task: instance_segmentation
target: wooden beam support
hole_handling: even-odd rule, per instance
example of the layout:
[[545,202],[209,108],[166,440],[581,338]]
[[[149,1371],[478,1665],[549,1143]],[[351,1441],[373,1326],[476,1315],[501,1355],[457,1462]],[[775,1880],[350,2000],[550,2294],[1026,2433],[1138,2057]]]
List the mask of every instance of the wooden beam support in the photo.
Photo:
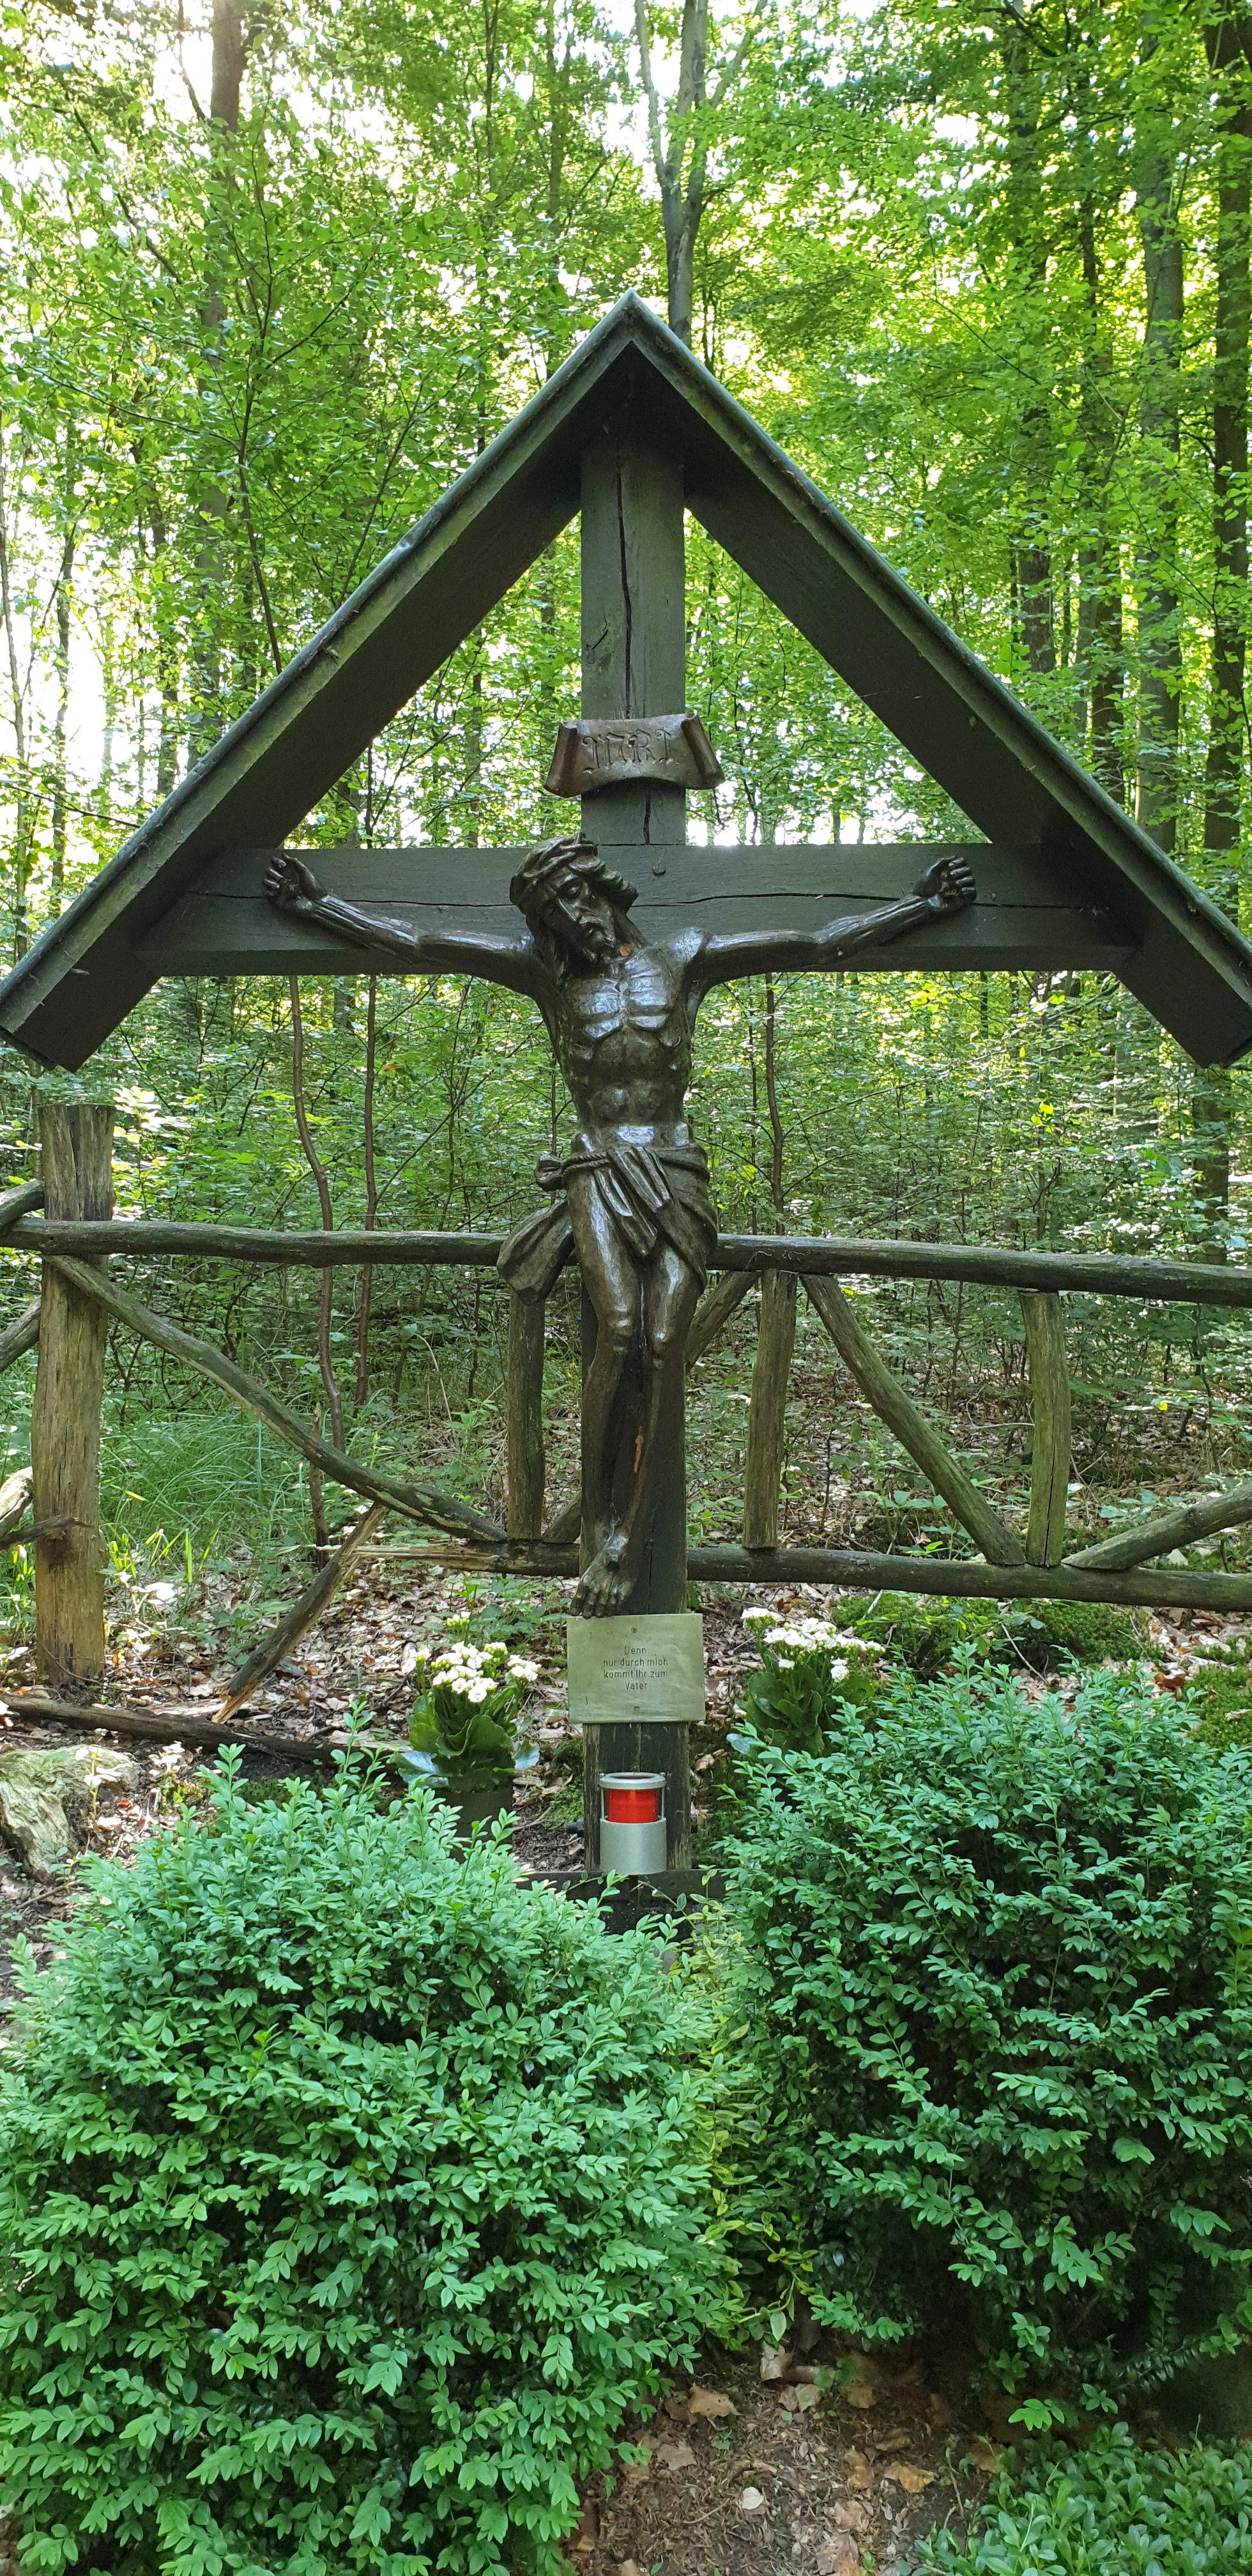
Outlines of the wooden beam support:
[[312,1432],[283,1402],[211,1345],[167,1322],[117,1287],[107,1276],[95,1274],[78,1261],[59,1257],[50,1264],[61,1278],[97,1303],[123,1325],[203,1375],[331,1479],[413,1519],[439,1527],[467,1539],[502,1540],[505,1533],[473,1507],[430,1486],[410,1483],[364,1466]]
[[189,1744],[208,1751],[238,1748],[288,1756],[297,1767],[331,1763],[340,1747],[247,1726],[210,1721],[198,1712],[176,1711],[163,1714],[104,1703],[88,1704],[35,1694],[7,1694],[4,1705],[20,1723],[64,1727],[92,1733],[113,1732],[127,1738],[164,1744]]
[[[631,402],[599,428],[583,453],[581,471],[582,714],[591,719],[679,713],[686,707],[684,498],[681,456],[652,446]],[[686,839],[685,790],[653,782],[601,789],[582,799],[583,828],[593,840],[638,852],[648,845],[682,846]]]
[[[710,1267],[754,1278],[771,1269],[828,1278],[842,1275],[940,1279],[1019,1290],[1025,1288],[1237,1309],[1252,1309],[1252,1269],[1115,1255],[1030,1252],[993,1246],[886,1239],[721,1235]],[[307,1266],[397,1265],[494,1269],[504,1239],[501,1235],[393,1230],[345,1230],[333,1234],[150,1220],[103,1223],[23,1218],[12,1226],[0,1249],[91,1257],[116,1253],[144,1258],[172,1256]]]
[[506,1437],[506,1527],[510,1539],[537,1539],[542,1532],[545,1473],[542,1403],[546,1306],[543,1300],[527,1300],[510,1291],[507,1341],[505,1401]]
[[749,1275],[726,1272],[706,1289],[695,1312],[688,1334],[685,1352],[685,1366],[688,1374],[720,1337],[731,1317],[746,1297],[751,1283]]
[[29,1302],[0,1334],[0,1374],[38,1344],[41,1300],[37,1298]]
[[[645,421],[630,396],[600,424],[584,451],[581,466],[582,715],[592,719],[679,713],[686,705],[683,477],[680,454],[654,446]],[[668,1866],[686,1866],[690,1833],[689,1729],[684,1725],[624,1724],[585,1728],[584,1854],[590,1868],[598,1863],[601,1773],[627,1769],[660,1770],[667,1781]],[[682,854],[686,836],[685,792],[663,784],[643,782],[596,791],[582,799],[583,827],[643,889],[667,882],[667,867]],[[658,1446],[663,1465],[645,1544],[642,1575],[624,1609],[642,1614],[679,1611],[687,1599],[684,1381],[678,1376]],[[645,1411],[642,1364],[636,1349],[618,1402],[616,1501],[624,1511],[639,1469]],[[584,1293],[584,1339],[588,1362],[594,1342]]]
[[20,1219],[44,1206],[45,1192],[42,1180],[22,1184],[0,1195],[0,1240],[4,1239]]
[[849,1302],[834,1280],[805,1274],[805,1289],[843,1360],[871,1405],[948,1505],[957,1520],[994,1565],[1011,1566],[1023,1563],[1023,1547],[957,1460],[866,1337]]
[[1247,1523],[1252,1517],[1252,1484],[1246,1483],[1221,1494],[1175,1508],[1065,1557],[1064,1565],[1077,1569],[1125,1569],[1184,1547],[1202,1537]]
[[273,1629],[248,1656],[233,1676],[230,1692],[217,1713],[217,1723],[222,1726],[243,1708],[260,1683],[282,1663],[300,1637],[321,1617],[344,1580],[363,1545],[368,1544],[386,1516],[386,1505],[371,1504],[349,1531],[334,1555],[320,1569]]
[[[682,791],[655,785],[600,791],[583,801],[584,826],[591,836],[620,849],[620,864],[640,889],[633,917],[650,939],[691,923],[722,935],[768,927],[807,933],[910,893],[927,865],[940,856],[963,856],[974,870],[979,895],[971,908],[913,932],[905,944],[858,951],[856,971],[1117,971],[1134,952],[1132,930],[1034,847],[1007,843],[770,845],[768,868],[759,845],[682,847]],[[222,852],[147,935],[140,950],[150,973],[399,975],[407,971],[391,952],[347,945],[329,930],[276,912],[261,890],[275,850],[244,848]],[[413,846],[385,851],[317,849],[306,854],[330,893],[419,930],[515,937],[519,926],[507,890],[524,850]],[[640,854],[646,828],[651,856]]]
[[779,1532],[780,1490],[785,1438],[785,1409],[796,1328],[797,1283],[793,1275],[775,1271],[764,1274],[761,1283],[758,1334],[751,1385],[744,1486],[743,1543],[749,1549],[777,1546]]
[[[1061,1600],[1111,1603],[1170,1611],[1193,1608],[1238,1615],[1252,1611],[1252,1575],[1210,1574],[1155,1569],[1149,1574],[1026,1565],[998,1566],[979,1561],[908,1557],[891,1553],[801,1547],[753,1551],[732,1543],[708,1543],[689,1549],[687,1569],[689,1582],[779,1586],[811,1585],[863,1591],[895,1591],[945,1597],[997,1600]],[[491,1550],[450,1542],[383,1547],[362,1552],[371,1558],[550,1580],[568,1578],[578,1571],[574,1548],[502,1543]]]
[[[74,1279],[44,1263],[38,1332],[39,1355],[31,1427],[34,1521],[50,1525],[35,1542],[36,1657],[40,1671],[52,1682],[73,1686],[98,1680],[105,1662],[104,1553],[99,1524],[101,1414],[108,1322],[94,1293],[101,1281],[80,1264]],[[108,1220],[112,1213],[113,1104],[63,1104],[40,1100],[39,1120],[44,1198],[53,1215],[74,1220]]]
[[1033,1429],[1030,1494],[1026,1554],[1031,1563],[1052,1566],[1063,1558],[1071,1450],[1071,1402],[1060,1297],[1054,1293],[1028,1292],[1021,1295]]

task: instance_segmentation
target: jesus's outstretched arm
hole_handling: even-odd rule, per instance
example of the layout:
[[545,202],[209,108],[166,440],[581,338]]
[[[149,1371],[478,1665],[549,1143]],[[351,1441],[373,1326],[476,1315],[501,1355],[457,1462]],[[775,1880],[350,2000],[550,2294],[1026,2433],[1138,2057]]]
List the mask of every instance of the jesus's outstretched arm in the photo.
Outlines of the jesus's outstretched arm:
[[265,878],[265,894],[279,911],[320,926],[339,939],[373,951],[382,950],[403,961],[414,973],[474,974],[534,998],[536,988],[536,959],[528,932],[511,941],[485,935],[471,937],[443,932],[413,932],[406,925],[361,909],[327,893],[305,860],[285,855],[272,861]]
[[861,949],[900,940],[913,930],[969,906],[976,897],[975,877],[964,859],[944,857],[931,864],[911,896],[860,915],[843,917],[817,932],[755,932],[709,937],[702,947],[695,970],[698,981],[705,987],[733,979],[771,972],[828,970],[839,966]]

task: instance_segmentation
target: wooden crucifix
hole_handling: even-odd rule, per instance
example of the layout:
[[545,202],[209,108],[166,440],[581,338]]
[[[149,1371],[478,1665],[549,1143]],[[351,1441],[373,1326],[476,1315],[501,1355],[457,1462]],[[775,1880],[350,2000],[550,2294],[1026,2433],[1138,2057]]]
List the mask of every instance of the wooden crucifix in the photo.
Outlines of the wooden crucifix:
[[283,853],[266,870],[265,893],[281,913],[416,970],[477,974],[533,1000],[542,1014],[579,1123],[567,1159],[539,1165],[555,1204],[519,1228],[501,1252],[500,1275],[523,1298],[544,1299],[573,1249],[590,1311],[582,1422],[582,1568],[574,1608],[584,1618],[676,1611],[686,1598],[684,1347],[718,1232],[706,1161],[685,1120],[696,1015],[705,993],[724,981],[771,971],[832,969],[860,950],[894,941],[968,907],[976,891],[971,868],[958,853],[932,860],[907,898],[803,932],[765,926],[727,934],[692,922],[649,936],[630,918],[640,888],[622,872],[665,871],[670,852],[686,843],[686,790],[711,768],[699,722],[671,711],[686,696],[681,479],[663,459],[605,430],[585,460],[582,515],[583,727],[563,726],[566,772],[587,786],[583,834],[542,844],[523,860],[508,889],[519,919],[514,934],[413,929],[328,893],[308,861]]
[[[581,1637],[605,1617],[675,1614],[686,1598],[681,1348],[714,1224],[702,1159],[684,1120],[692,1029],[702,992],[732,974],[831,966],[855,951],[859,968],[1115,973],[1201,1063],[1229,1063],[1252,1046],[1252,947],[1036,722],[637,297],[628,294],[224,735],[0,984],[0,1035],[40,1062],[77,1069],[160,976],[385,973],[432,965],[495,976],[535,999],[573,1094],[579,1132],[552,1180],[553,1207],[514,1238],[505,1264],[519,1292],[538,1289],[569,1234],[586,1287]],[[711,751],[685,705],[683,512],[687,509],[986,836],[925,851],[915,846],[687,847],[684,798],[711,777]],[[580,510],[582,517],[582,717],[561,727],[549,788],[583,797],[583,839],[534,850],[317,850],[315,869],[283,845],[377,735]],[[687,1810],[685,1729],[601,1725],[589,1766],[665,1769],[671,1781],[672,1862],[683,1860]]]
[[[676,1613],[687,1602],[684,1404],[684,1345],[718,1234],[705,1156],[685,1119],[696,1017],[703,995],[721,982],[769,971],[832,969],[863,948],[893,943],[969,907],[976,893],[971,867],[957,852],[931,860],[906,898],[808,930],[767,927],[721,933],[694,920],[651,936],[631,921],[642,874],[657,882],[686,840],[686,791],[715,771],[699,723],[686,715],[683,497],[680,473],[658,453],[606,428],[584,456],[582,502],[582,727],[563,726],[553,773],[583,789],[583,834],[544,843],[524,857],[508,888],[519,919],[514,934],[412,928],[327,892],[308,860],[280,853],[266,869],[265,894],[281,915],[416,970],[477,974],[527,997],[540,1009],[579,1122],[566,1159],[539,1166],[555,1204],[515,1231],[500,1256],[501,1276],[523,1298],[544,1300],[573,1248],[582,1280],[585,1318],[581,1445],[582,1567],[573,1609],[583,1619]],[[600,1768],[645,1767],[663,1755],[667,1774],[686,1773],[672,1729],[627,1721],[595,1736]],[[671,1775],[671,1799],[685,1794],[685,1780]]]

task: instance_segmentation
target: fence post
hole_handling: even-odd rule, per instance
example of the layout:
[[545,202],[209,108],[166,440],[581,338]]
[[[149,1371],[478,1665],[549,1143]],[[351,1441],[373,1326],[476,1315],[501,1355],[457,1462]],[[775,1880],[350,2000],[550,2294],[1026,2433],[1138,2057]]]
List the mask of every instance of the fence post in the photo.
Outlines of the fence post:
[[1029,1563],[1055,1566],[1064,1554],[1065,1525],[1071,1456],[1071,1405],[1060,1296],[1051,1292],[1021,1291],[1033,1429],[1027,1555]]
[[785,1436],[785,1409],[796,1328],[797,1276],[772,1270],[761,1278],[758,1338],[752,1377],[745,1470],[743,1542],[747,1548],[774,1548],[778,1543],[780,1488]]
[[[104,1560],[99,1523],[101,1412],[108,1318],[104,1310],[45,1262],[42,1275],[37,1376],[32,1419],[33,1514],[36,1523],[64,1519],[68,1525],[34,1541],[37,1663],[47,1679],[66,1686],[96,1681],[105,1667]],[[113,1104],[62,1104],[40,1101],[39,1122],[46,1215],[50,1218],[111,1218]]]
[[542,1533],[545,1477],[542,1401],[546,1305],[542,1300],[525,1299],[510,1291],[506,1359],[506,1528],[510,1539],[536,1539]]

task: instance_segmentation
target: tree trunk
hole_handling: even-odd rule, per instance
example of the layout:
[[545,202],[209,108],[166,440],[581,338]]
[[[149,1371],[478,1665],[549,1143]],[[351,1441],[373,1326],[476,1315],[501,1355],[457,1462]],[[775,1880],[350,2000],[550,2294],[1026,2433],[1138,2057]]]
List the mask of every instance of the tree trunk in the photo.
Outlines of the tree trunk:
[[1100,199],[1095,157],[1094,106],[1085,58],[1079,60],[1068,80],[1067,92],[1075,123],[1074,165],[1078,188],[1077,215],[1085,316],[1079,403],[1079,431],[1082,525],[1078,554],[1080,595],[1077,663],[1088,695],[1089,762],[1100,784],[1120,802],[1124,795],[1121,736],[1124,708],[1124,657],[1121,565],[1113,477],[1120,417],[1109,387],[1110,352],[1098,248],[1106,210]]
[[[98,1304],[45,1263],[41,1296],[38,1367],[31,1429],[34,1522],[64,1520],[68,1525],[35,1542],[36,1648],[40,1672],[61,1687],[98,1680],[104,1665],[104,1561],[99,1522],[101,1411],[108,1319]],[[47,1216],[111,1218],[113,1110],[111,1106],[39,1103],[45,1212]]]
[[[1143,267],[1144,321],[1139,432],[1140,533],[1136,553],[1139,668],[1136,818],[1165,851],[1174,851],[1177,825],[1181,657],[1177,550],[1181,332],[1183,315],[1183,259],[1179,217],[1178,155],[1165,100],[1159,93],[1141,98],[1136,175],[1138,225]],[[1145,29],[1140,58],[1146,74],[1160,42],[1150,22]]]
[[1238,860],[1246,650],[1248,391],[1250,321],[1249,228],[1252,122],[1246,50],[1252,35],[1252,19],[1242,14],[1213,23],[1206,29],[1206,45],[1218,95],[1217,234],[1215,250],[1216,300],[1213,364],[1213,634],[1205,788],[1205,850],[1211,854],[1208,881],[1212,893],[1237,919],[1239,887]]
[[[210,222],[201,311],[204,366],[210,383],[221,366],[226,308],[223,280],[225,223],[222,199],[230,187],[230,149],[239,127],[243,81],[250,45],[239,0],[212,0],[209,132],[214,161],[210,182],[217,220]],[[201,531],[197,551],[200,627],[193,659],[194,699],[189,730],[193,758],[208,750],[220,731],[224,597],[230,572],[227,530],[230,502],[222,482],[211,479],[202,492],[200,503]]]
[[54,667],[57,693],[54,718],[50,831],[50,906],[54,917],[63,909],[68,812],[68,729],[73,579],[77,532],[75,485],[76,443],[72,429],[66,435],[62,494],[63,510],[63,537],[56,589]]
[[[1039,132],[1042,87],[1037,50],[1023,27],[1007,17],[1000,34],[1008,123],[1007,188],[1011,235],[1009,273],[1016,303],[1027,317],[1026,351],[1033,351],[1035,319],[1040,318],[1046,334],[1047,243],[1041,227]],[[1017,444],[1018,532],[1013,541],[1011,571],[1017,611],[1015,623],[1025,659],[1032,674],[1050,675],[1056,667],[1049,501],[1053,462],[1053,435],[1049,403],[1031,391],[1023,404]]]
[[[1249,265],[1252,164],[1252,100],[1249,83],[1252,17],[1241,12],[1211,22],[1205,29],[1206,50],[1217,93],[1218,126],[1216,276],[1213,382],[1213,631],[1209,699],[1209,734],[1205,774],[1204,839],[1209,890],[1237,922],[1239,910],[1248,544],[1248,381],[1252,302]],[[1229,1074],[1220,1068],[1197,1071],[1192,1086],[1193,1161],[1205,1259],[1225,1261],[1230,1192],[1232,1095]]]

